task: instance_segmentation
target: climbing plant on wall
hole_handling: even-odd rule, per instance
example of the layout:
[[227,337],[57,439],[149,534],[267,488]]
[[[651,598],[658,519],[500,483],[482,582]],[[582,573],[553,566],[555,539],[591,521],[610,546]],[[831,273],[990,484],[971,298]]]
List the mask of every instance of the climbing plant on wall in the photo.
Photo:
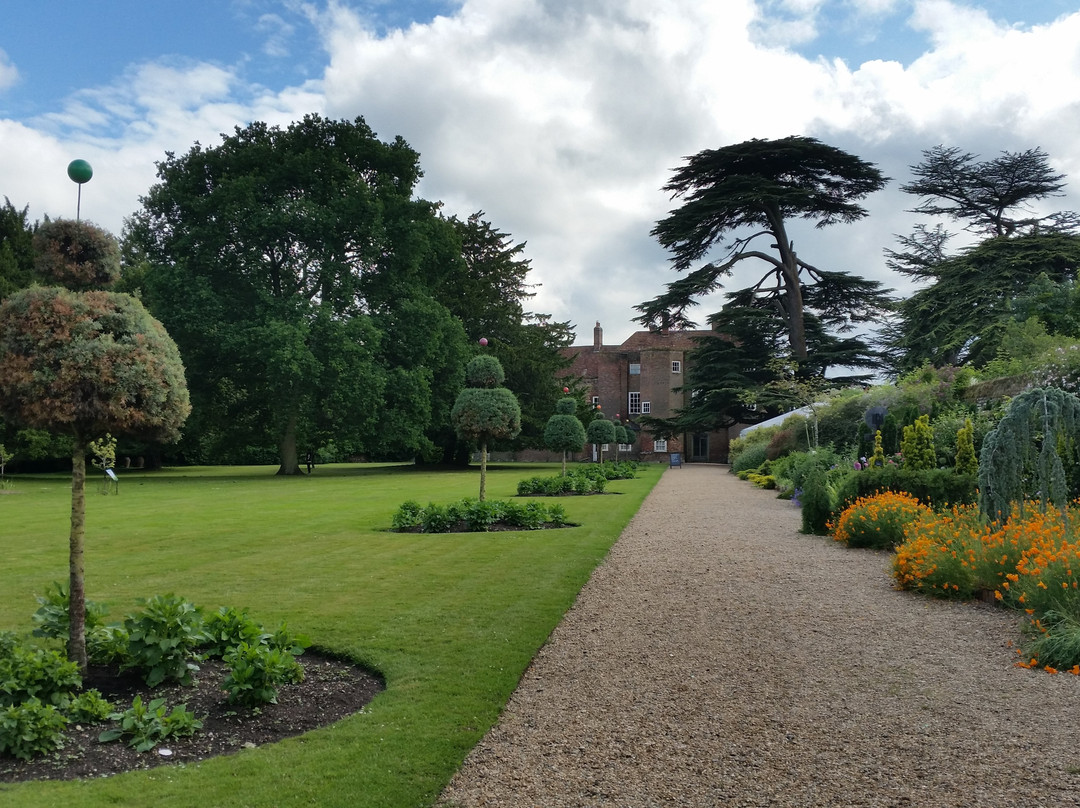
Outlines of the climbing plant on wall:
[[981,508],[990,518],[1002,519],[1008,516],[1015,501],[1023,509],[1025,501],[1037,501],[1044,512],[1048,504],[1062,509],[1069,498],[1077,494],[1077,472],[1080,467],[1080,444],[1076,441],[1080,430],[1080,397],[1056,388],[1035,388],[1022,393],[1012,400],[1004,417],[985,438],[980,455],[978,476]]

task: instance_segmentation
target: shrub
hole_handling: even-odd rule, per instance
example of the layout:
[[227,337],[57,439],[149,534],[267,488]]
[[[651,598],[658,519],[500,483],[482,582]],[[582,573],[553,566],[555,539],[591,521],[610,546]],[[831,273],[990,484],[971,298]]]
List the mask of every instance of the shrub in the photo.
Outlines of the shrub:
[[392,520],[392,528],[398,531],[415,527],[421,527],[424,510],[416,501],[408,500],[400,505]]
[[768,447],[766,443],[756,443],[748,446],[735,457],[731,460],[730,471],[737,474],[741,471],[747,471],[756,469],[762,465],[767,459],[767,453]]
[[421,530],[426,533],[440,533],[449,532],[458,521],[457,514],[451,507],[429,504],[424,510],[421,522]]
[[483,532],[488,531],[490,527],[501,520],[503,512],[503,505],[497,501],[479,501],[467,499],[462,504],[461,515],[467,532]]
[[221,686],[227,691],[229,703],[255,708],[263,704],[277,702],[278,689],[282,684],[295,683],[303,680],[303,669],[290,652],[260,644],[241,643],[227,652],[224,659],[229,671]]
[[1080,525],[1080,514],[1073,507],[1065,519],[1060,512],[1041,513],[1030,508],[1023,513],[1018,504],[1004,524],[989,521],[974,504],[960,506],[923,518],[915,529],[910,530],[894,561],[894,574],[901,588],[918,590],[951,597],[969,597],[979,591],[994,591],[997,599],[1008,605],[1031,610],[1037,617],[1050,610],[1059,609],[1064,599],[1076,597],[1074,569],[1080,570],[1077,545],[1066,540]]
[[[33,635],[39,637],[67,640],[69,633],[69,594],[67,585],[59,582],[53,582],[52,589],[46,591],[45,596],[36,596],[39,607],[31,617],[34,624]],[[104,627],[104,618],[108,612],[104,606],[93,601],[85,600],[85,628],[87,636]]]
[[142,672],[148,686],[153,687],[168,679],[187,685],[191,684],[191,672],[198,671],[196,649],[208,640],[203,630],[203,619],[197,607],[181,598],[169,593],[141,601],[143,608],[142,614],[129,615],[123,624],[128,634],[128,656],[123,665],[124,669],[134,668]]
[[828,522],[831,516],[833,504],[832,499],[826,486],[826,474],[821,468],[814,468],[807,476],[800,495],[800,501],[802,508],[802,532],[810,534],[823,535],[828,534]]
[[34,755],[46,754],[62,747],[64,742],[63,731],[68,721],[52,704],[44,704],[35,697],[17,704],[13,704],[0,708],[0,754],[7,754],[23,760],[30,760]]
[[929,415],[920,415],[912,425],[903,427],[901,445],[901,451],[905,469],[916,470],[927,470],[937,468],[937,456],[934,444],[934,432],[929,422]]
[[860,498],[887,491],[908,493],[934,509],[943,509],[954,504],[968,504],[976,501],[976,480],[974,476],[957,474],[950,469],[938,469],[914,471],[888,465],[884,468],[872,468],[847,475],[838,483],[837,502],[840,509],[846,508]]
[[251,618],[245,610],[238,610],[233,607],[221,607],[211,615],[203,623],[203,633],[205,637],[205,645],[201,648],[208,656],[221,658],[231,649],[243,642],[257,644],[264,641],[269,635],[265,634],[263,626]]
[[932,511],[915,498],[905,493],[884,492],[867,498],[861,498],[842,512],[834,527],[834,539],[854,548],[891,549],[903,544],[905,529]]
[[462,529],[466,531],[483,532],[498,524],[525,529],[538,529],[548,526],[559,527],[567,524],[565,510],[559,505],[546,506],[541,503],[518,504],[501,501],[479,501],[468,499],[446,506],[431,504],[423,509],[419,517],[422,533],[444,533]]
[[608,474],[619,474],[614,470],[608,472],[602,467],[617,465],[607,463],[600,465],[586,466],[570,470],[566,475],[557,475],[549,477],[534,477],[519,481],[517,490],[518,496],[559,496],[563,495],[601,493],[605,490]]
[[114,706],[102,696],[98,690],[92,689],[80,693],[70,701],[64,710],[65,715],[72,721],[91,724],[105,721],[114,711]]
[[0,706],[12,706],[26,701],[33,700],[59,707],[69,699],[71,692],[77,689],[81,683],[78,664],[68,660],[57,651],[11,645],[7,652],[0,656]]
[[504,517],[508,525],[524,529],[533,530],[542,528],[548,519],[547,510],[543,504],[534,502],[522,503],[507,503]]

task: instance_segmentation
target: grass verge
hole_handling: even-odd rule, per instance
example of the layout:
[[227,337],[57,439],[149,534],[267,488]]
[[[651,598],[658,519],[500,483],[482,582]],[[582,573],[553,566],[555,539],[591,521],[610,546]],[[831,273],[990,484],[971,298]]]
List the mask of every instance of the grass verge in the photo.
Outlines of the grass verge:
[[[111,621],[130,611],[136,598],[171,591],[211,610],[222,604],[249,608],[254,618],[268,625],[284,619],[292,630],[310,635],[318,647],[352,659],[382,674],[388,687],[363,713],[299,738],[186,767],[163,767],[95,781],[0,784],[0,805],[161,806],[430,806],[466,755],[496,719],[527,666],[662,473],[662,465],[644,466],[636,479],[610,483],[612,495],[562,498],[569,520],[582,526],[560,530],[430,535],[389,533],[391,515],[404,500],[446,503],[477,494],[478,471],[426,471],[407,466],[340,465],[319,468],[309,477],[277,478],[272,467],[195,468],[122,473],[119,495],[96,496],[88,480],[86,555],[87,597],[109,605]],[[0,565],[0,629],[30,630],[35,595],[66,576],[70,479],[61,476],[15,478],[11,493],[0,496],[0,527],[5,564]],[[518,480],[556,470],[559,464],[517,464],[489,468],[488,492],[491,499],[514,497]]]

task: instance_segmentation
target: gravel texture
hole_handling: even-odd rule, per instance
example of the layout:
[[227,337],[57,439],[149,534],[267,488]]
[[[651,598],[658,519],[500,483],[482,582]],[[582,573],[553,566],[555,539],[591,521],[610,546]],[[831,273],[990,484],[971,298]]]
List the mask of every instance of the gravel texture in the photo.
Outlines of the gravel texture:
[[1014,614],[986,605],[933,601],[891,588],[890,554],[846,549],[827,538],[801,535],[798,508],[737,479],[721,466],[692,465],[668,470],[527,671],[499,722],[478,745],[440,799],[440,806],[886,806],[1080,806],[1080,677],[1025,670],[1015,666],[1019,623]]

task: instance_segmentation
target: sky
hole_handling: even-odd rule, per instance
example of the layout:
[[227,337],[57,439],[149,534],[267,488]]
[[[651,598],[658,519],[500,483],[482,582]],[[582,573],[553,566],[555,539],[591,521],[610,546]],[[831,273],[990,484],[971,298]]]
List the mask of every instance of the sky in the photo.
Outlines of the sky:
[[[990,159],[1004,152],[1041,147],[1068,182],[1065,197],[1046,201],[1045,211],[1080,208],[1080,0],[228,0],[155,3],[138,0],[6,2],[0,20],[0,192],[33,220],[76,216],[77,189],[65,172],[71,159],[87,159],[95,175],[82,189],[81,216],[118,234],[156,179],[155,162],[258,120],[283,127],[311,112],[335,119],[363,117],[383,141],[400,136],[419,152],[424,176],[416,192],[463,219],[475,211],[525,247],[536,294],[526,308],[575,325],[578,344],[591,344],[593,324],[602,323],[605,344],[618,344],[636,330],[634,305],[657,296],[678,276],[649,232],[675,205],[661,187],[687,156],[754,138],[808,135],[875,163],[893,182],[863,202],[870,215],[858,223],[821,229],[797,223],[790,230],[801,258],[822,269],[848,271],[881,281],[902,296],[912,290],[907,280],[888,271],[883,251],[926,219],[907,212],[918,200],[898,191],[925,150],[943,144]],[[727,288],[752,284],[762,269],[743,261]],[[723,303],[719,294],[693,310],[700,324]]]

